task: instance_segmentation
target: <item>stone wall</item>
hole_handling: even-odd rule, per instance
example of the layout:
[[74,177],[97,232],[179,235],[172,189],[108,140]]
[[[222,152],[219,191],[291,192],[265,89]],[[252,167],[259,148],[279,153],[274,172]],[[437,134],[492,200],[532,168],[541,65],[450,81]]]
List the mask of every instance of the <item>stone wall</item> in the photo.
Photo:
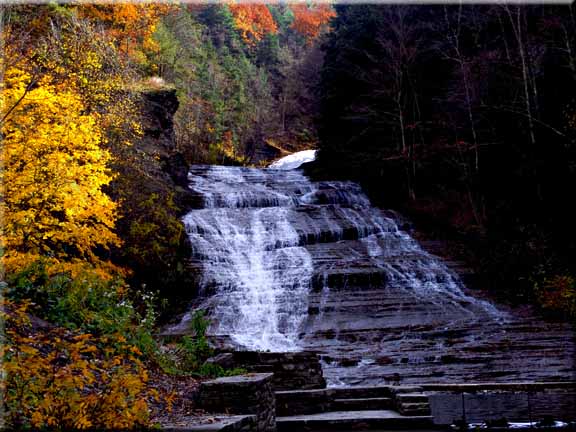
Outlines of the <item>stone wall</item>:
[[576,421],[576,382],[521,382],[517,383],[448,384],[426,384],[422,386],[429,397],[434,422],[439,425],[445,425],[465,417],[468,422],[480,422],[505,418],[510,421],[539,421],[548,416],[552,416],[555,420]]
[[201,383],[199,398],[200,407],[209,412],[233,414],[252,414],[256,416],[257,432],[272,432],[276,430],[275,396],[272,385],[272,373],[254,373],[244,375],[221,378]]
[[234,366],[244,368],[251,372],[270,373],[274,373],[273,382],[274,390],[299,390],[318,389],[325,388],[326,384],[323,374],[321,365],[317,354],[312,352],[274,353],[261,352],[242,351],[232,353]]

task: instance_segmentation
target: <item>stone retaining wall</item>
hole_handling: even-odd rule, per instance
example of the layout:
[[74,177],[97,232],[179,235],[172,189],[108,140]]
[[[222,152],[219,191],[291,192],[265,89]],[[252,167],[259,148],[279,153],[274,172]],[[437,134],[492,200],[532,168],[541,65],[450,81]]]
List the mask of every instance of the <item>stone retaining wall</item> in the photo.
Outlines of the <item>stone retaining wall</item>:
[[320,389],[326,387],[326,382],[323,376],[322,368],[317,354],[312,352],[274,353],[265,353],[246,351],[233,352],[234,366],[244,368],[251,372],[270,373],[274,373],[273,382],[274,390],[297,390]]
[[272,385],[272,373],[255,373],[237,376],[221,378],[201,383],[199,394],[199,406],[209,412],[233,414],[255,414],[257,423],[256,432],[272,432],[276,430],[275,396]]
[[435,424],[440,425],[450,424],[465,417],[467,422],[480,422],[505,418],[509,421],[539,421],[547,417],[551,417],[556,420],[569,421],[576,421],[576,390],[549,389],[535,392],[517,391],[491,391],[470,393],[466,392],[428,392],[431,409]]
[[472,393],[484,391],[528,391],[535,392],[554,389],[572,390],[576,390],[576,381],[536,382],[514,382],[508,383],[504,382],[500,383],[468,383],[464,384],[456,383],[441,384],[443,383],[431,384],[424,383],[420,385],[425,391],[440,391],[463,392]]

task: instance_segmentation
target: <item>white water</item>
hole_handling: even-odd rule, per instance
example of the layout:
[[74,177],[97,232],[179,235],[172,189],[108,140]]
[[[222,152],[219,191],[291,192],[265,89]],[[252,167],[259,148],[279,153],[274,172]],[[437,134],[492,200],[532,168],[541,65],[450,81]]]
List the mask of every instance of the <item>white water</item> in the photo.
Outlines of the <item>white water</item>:
[[[202,194],[205,208],[191,211],[183,218],[193,249],[194,256],[202,261],[204,292],[214,288],[215,292],[202,306],[209,309],[214,318],[210,334],[231,337],[236,343],[251,349],[278,351],[292,351],[298,349],[298,335],[308,307],[307,299],[312,273],[312,261],[309,252],[299,245],[299,235],[288,220],[288,209],[298,203],[295,194],[273,190],[266,183],[268,176],[263,170],[226,167],[204,167],[203,176],[190,175],[191,188]],[[299,181],[305,178],[297,173],[289,173],[287,180]]]
[[282,158],[276,161],[268,167],[272,169],[289,170],[298,168],[305,163],[310,162],[315,160],[317,150],[306,150],[297,152]]
[[[269,207],[231,212],[227,209],[201,210],[190,212],[184,220],[196,254],[204,257],[204,285],[217,285],[217,292],[210,301],[213,306],[213,316],[219,317],[213,334],[229,335],[238,343],[247,347],[260,350],[289,351],[297,348],[296,341],[300,324],[305,316],[307,305],[306,301],[312,269],[310,254],[302,247],[298,247],[298,235],[288,222],[285,209]],[[238,212],[244,213],[239,218]]]
[[[419,316],[430,315],[430,321],[449,322],[475,316],[498,317],[499,313],[493,306],[464,294],[458,279],[440,260],[425,252],[407,233],[400,231],[395,221],[371,205],[358,185],[350,182],[312,182],[299,172],[289,169],[314,158],[315,150],[310,150],[285,157],[265,169],[214,166],[193,166],[189,172],[190,188],[202,198],[202,208],[192,210],[183,218],[193,249],[193,259],[202,270],[202,308],[207,309],[212,321],[210,335],[229,337],[237,344],[252,350],[292,351],[300,348],[302,333],[309,317],[308,311],[314,278],[322,279],[320,310],[324,309],[331,290],[326,275],[341,268],[362,273],[367,268],[385,274],[386,285],[402,292],[405,298],[428,305]],[[410,321],[403,315],[401,303],[394,319]],[[185,327],[190,316],[186,316],[176,329]]]

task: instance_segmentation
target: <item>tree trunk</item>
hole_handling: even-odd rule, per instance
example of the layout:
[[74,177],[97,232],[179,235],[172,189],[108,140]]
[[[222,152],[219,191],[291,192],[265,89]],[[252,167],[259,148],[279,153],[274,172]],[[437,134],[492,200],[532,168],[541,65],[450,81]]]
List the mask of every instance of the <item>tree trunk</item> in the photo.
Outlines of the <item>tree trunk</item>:
[[528,121],[530,141],[532,145],[536,144],[534,129],[534,125],[530,97],[529,81],[528,72],[522,29],[522,24],[520,11],[520,7],[516,7],[516,15],[514,18],[508,6],[504,6],[508,15],[517,41],[521,63],[522,76],[524,96],[525,98],[525,107]]

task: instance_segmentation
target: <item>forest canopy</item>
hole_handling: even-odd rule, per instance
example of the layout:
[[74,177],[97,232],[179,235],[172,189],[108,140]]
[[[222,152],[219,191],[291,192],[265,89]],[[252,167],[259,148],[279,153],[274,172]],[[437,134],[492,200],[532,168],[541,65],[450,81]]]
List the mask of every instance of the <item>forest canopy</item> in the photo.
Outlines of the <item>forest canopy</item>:
[[576,181],[575,109],[576,71],[574,60],[576,28],[574,6],[524,6],[497,4],[481,6],[463,5],[428,6],[420,5],[339,5],[325,47],[325,60],[321,83],[320,161],[327,170],[359,179],[381,205],[399,209],[432,228],[460,238],[472,254],[478,273],[484,274],[502,297],[523,302],[546,300],[545,291],[565,299],[565,304],[573,304],[574,285],[566,282],[554,288],[554,281],[573,279],[575,243],[574,214],[567,191]]

